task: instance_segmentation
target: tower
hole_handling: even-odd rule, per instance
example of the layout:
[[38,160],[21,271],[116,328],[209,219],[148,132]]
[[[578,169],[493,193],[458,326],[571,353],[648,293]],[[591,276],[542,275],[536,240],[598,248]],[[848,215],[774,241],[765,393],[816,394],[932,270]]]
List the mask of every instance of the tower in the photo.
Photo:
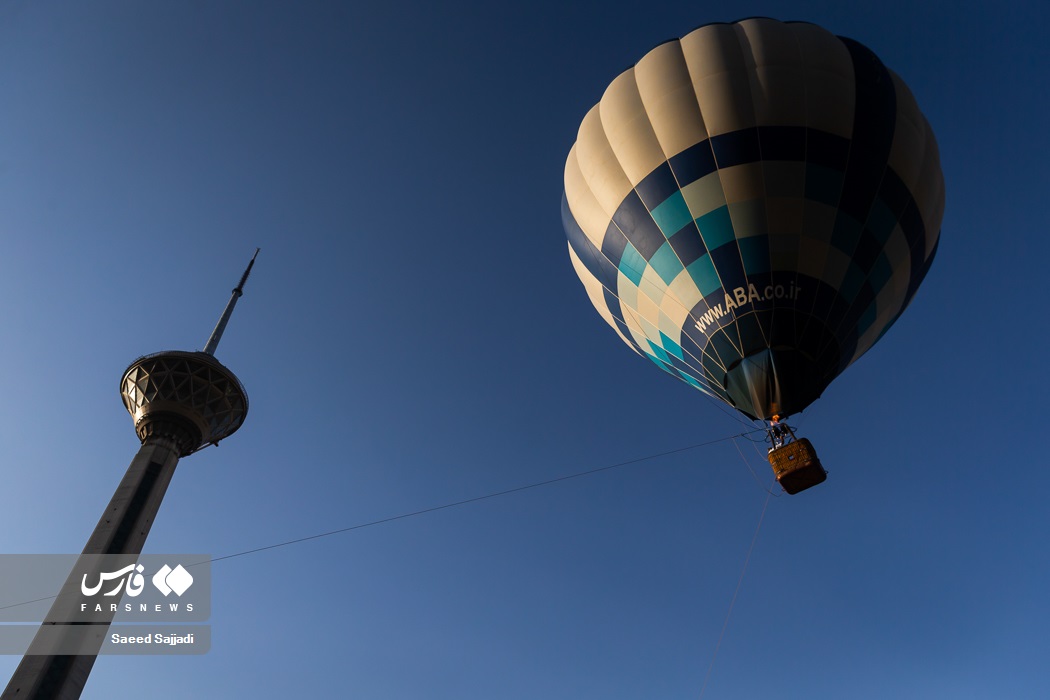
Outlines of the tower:
[[[248,408],[247,394],[236,376],[213,356],[255,261],[257,248],[202,352],[165,351],[138,358],[126,370],[119,384],[123,402],[132,417],[141,445],[85,546],[81,555],[111,554],[140,554],[179,459],[230,436],[243,424]],[[81,694],[95,660],[95,654],[69,655],[47,654],[26,655],[19,664],[0,700],[76,700]],[[81,566],[77,565],[63,587],[33,644],[41,640],[48,625],[64,625],[63,633],[84,637],[85,626],[58,621],[79,591]],[[91,636],[98,639],[93,649],[96,654],[113,615],[91,628]]]

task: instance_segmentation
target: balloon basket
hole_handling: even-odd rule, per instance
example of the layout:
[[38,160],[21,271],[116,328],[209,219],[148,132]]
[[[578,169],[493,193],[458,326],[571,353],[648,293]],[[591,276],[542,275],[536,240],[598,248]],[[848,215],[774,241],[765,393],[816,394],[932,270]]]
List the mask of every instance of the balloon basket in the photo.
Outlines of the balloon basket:
[[769,452],[768,458],[779,483],[787,493],[793,495],[824,482],[826,478],[826,472],[823,468],[810,441],[806,437],[788,443]]

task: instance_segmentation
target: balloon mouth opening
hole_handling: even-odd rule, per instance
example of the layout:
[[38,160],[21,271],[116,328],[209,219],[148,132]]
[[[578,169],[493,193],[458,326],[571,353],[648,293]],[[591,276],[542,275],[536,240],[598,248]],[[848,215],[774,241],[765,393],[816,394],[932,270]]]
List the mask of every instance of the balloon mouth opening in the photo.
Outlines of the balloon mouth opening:
[[796,348],[779,347],[764,349],[748,355],[728,367],[722,385],[735,408],[755,420],[768,420],[774,415],[792,415],[802,411],[819,397],[835,375],[836,362],[828,366]]

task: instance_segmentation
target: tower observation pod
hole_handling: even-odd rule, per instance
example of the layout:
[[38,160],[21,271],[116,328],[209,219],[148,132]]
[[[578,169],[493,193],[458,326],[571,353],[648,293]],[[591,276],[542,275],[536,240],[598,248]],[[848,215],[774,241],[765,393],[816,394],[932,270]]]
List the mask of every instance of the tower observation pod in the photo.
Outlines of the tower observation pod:
[[[80,697],[113,615],[101,622],[70,623],[61,615],[79,600],[81,577],[85,570],[92,571],[98,558],[86,555],[119,554],[139,556],[179,459],[228,437],[242,426],[248,410],[248,397],[238,378],[213,356],[254,263],[257,249],[202,352],[166,351],[140,357],[126,369],[119,385],[124,405],[130,413],[141,445],[83,550],[81,558],[64,585],[28,651],[14,673],[0,700],[75,700]],[[77,655],[48,653],[57,638],[53,626],[62,626],[61,636],[76,642]]]

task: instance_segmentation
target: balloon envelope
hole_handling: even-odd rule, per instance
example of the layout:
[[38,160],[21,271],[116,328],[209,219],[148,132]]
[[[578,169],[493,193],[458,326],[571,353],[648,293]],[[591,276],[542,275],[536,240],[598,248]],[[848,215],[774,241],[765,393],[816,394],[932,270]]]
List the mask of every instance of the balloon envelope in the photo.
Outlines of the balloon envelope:
[[935,137],[906,85],[863,45],[812,25],[759,18],[701,27],[681,39],[659,45],[612,82],[599,103],[586,114],[566,163],[562,212],[571,261],[596,309],[624,342],[665,371],[756,419],[799,412],[820,396],[829,383],[876,342],[907,307],[935,256],[944,204],[944,184]]

